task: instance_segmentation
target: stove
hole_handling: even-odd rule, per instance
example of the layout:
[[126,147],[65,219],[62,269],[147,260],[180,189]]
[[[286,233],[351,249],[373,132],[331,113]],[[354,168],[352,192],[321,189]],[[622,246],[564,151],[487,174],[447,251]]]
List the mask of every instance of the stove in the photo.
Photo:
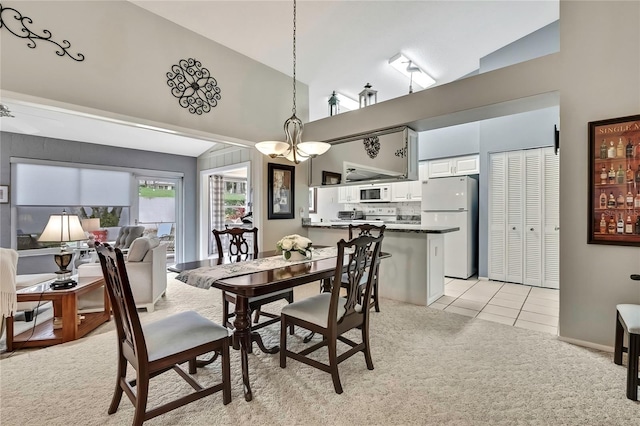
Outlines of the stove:
[[381,225],[387,222],[395,222],[397,215],[397,208],[393,207],[368,207],[363,210],[366,219],[359,221],[352,221],[355,223],[368,223],[376,225]]

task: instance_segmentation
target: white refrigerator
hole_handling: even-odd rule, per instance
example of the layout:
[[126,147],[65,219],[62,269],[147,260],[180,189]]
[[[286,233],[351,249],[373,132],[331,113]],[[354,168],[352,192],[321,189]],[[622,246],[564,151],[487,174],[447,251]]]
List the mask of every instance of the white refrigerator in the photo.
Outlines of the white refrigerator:
[[444,268],[445,276],[466,279],[477,273],[478,263],[478,181],[468,176],[460,176],[458,177],[432,178],[423,183],[422,192],[421,219],[422,225],[433,226],[445,226],[460,227],[459,231],[444,234],[444,246]]

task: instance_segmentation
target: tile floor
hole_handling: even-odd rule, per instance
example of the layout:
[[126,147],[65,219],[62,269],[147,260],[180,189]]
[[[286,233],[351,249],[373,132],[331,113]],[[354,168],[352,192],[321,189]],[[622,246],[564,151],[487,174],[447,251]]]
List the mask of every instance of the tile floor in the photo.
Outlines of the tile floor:
[[546,332],[557,335],[559,311],[559,290],[492,281],[480,281],[475,278],[464,280],[445,277],[445,296],[432,303],[429,307],[468,316],[528,329]]

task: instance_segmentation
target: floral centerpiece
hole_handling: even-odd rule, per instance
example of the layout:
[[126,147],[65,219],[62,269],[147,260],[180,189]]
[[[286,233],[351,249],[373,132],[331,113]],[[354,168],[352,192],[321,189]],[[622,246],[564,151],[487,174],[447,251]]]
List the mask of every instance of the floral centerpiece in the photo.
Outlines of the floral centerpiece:
[[311,258],[312,250],[312,241],[309,239],[296,234],[292,234],[284,237],[276,244],[278,251],[282,252],[284,260],[301,260],[307,258]]

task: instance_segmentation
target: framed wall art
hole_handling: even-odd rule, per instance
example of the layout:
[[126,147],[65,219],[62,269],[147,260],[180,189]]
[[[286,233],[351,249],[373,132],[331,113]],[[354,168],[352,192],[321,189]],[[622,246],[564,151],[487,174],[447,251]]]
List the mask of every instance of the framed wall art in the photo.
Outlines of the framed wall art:
[[1,185],[0,188],[0,203],[8,203],[9,201],[9,186],[5,185]]
[[327,171],[322,171],[322,185],[336,185],[341,183],[341,174]]
[[589,122],[589,171],[588,244],[598,244],[640,246],[640,115]]
[[294,219],[294,200],[295,188],[294,183],[295,171],[295,167],[291,166],[272,163],[268,163],[268,219]]

